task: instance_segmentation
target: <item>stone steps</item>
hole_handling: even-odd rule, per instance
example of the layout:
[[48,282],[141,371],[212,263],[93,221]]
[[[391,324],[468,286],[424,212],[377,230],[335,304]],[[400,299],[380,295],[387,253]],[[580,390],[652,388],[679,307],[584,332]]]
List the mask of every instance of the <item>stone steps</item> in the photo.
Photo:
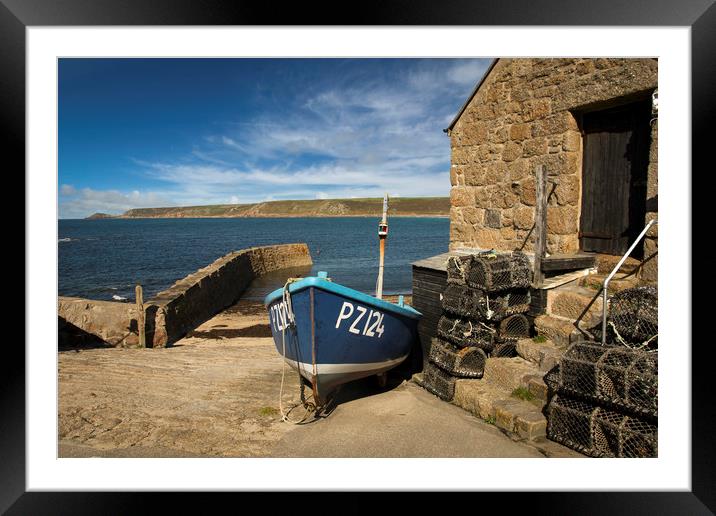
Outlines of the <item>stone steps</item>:
[[519,356],[528,361],[536,365],[538,369],[541,373],[546,373],[559,363],[566,347],[557,345],[549,339],[543,342],[537,342],[531,339],[521,339],[517,341],[516,349]]
[[[613,277],[609,284],[609,293],[610,295],[625,289],[634,287],[639,284],[639,278],[635,275],[626,274],[619,272]],[[606,278],[609,273],[598,273],[596,274],[592,274],[579,279],[578,282],[579,286],[585,287],[594,291],[595,294],[600,291]]]
[[539,405],[513,397],[510,391],[483,379],[478,380],[466,379],[461,379],[456,382],[455,393],[452,403],[495,425],[505,431],[527,440],[535,440],[546,436],[546,419]]
[[496,386],[510,392],[520,388],[525,389],[531,393],[538,401],[546,401],[546,391],[542,388],[545,384],[542,380],[543,373],[540,372],[538,366],[519,356],[517,357],[504,357],[488,358],[485,364],[485,368],[483,377],[483,381]]
[[590,328],[600,321],[602,316],[603,298],[598,293],[598,291],[575,284],[570,284],[558,288],[547,291],[547,303],[546,310],[547,314],[563,317],[572,321],[580,320]]
[[[534,325],[536,334],[544,337],[553,342],[556,346],[565,348],[576,339],[584,337],[574,324],[574,320],[554,315],[547,314],[539,316],[534,319]],[[589,327],[585,324],[581,324],[579,328],[586,329]]]
[[[520,357],[505,358],[487,358],[485,366],[485,373],[482,379],[456,379],[452,403],[470,412],[476,416],[522,439],[534,440],[546,437],[546,418],[542,412],[547,402],[547,387],[543,380],[544,372],[539,370],[539,365]],[[412,378],[415,383],[424,387],[424,374],[416,373]],[[514,391],[520,387],[520,395],[513,395]],[[530,395],[532,399],[524,399]]]
[[[597,273],[608,275],[617,264],[621,258],[621,256],[615,256],[599,254],[596,256],[597,264]],[[618,272],[623,273],[630,273],[635,271],[641,263],[640,260],[634,258],[628,257],[620,268]]]

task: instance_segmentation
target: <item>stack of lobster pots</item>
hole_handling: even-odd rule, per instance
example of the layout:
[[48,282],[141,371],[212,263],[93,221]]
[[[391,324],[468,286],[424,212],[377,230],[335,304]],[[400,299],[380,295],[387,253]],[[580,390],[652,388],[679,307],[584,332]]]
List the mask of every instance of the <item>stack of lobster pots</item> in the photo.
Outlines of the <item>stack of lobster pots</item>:
[[431,342],[428,364],[423,369],[423,385],[429,391],[447,401],[453,398],[456,380],[460,378],[482,378],[487,357],[510,357],[516,355],[516,343],[518,339],[528,337],[531,330],[530,320],[524,315],[529,309],[532,268],[529,259],[521,252],[497,254],[493,252],[450,257],[447,264],[447,284],[441,298],[442,314],[438,322],[437,335]]
[[[589,341],[576,342],[567,349],[558,366],[548,372],[544,379],[550,391],[554,393],[546,410],[548,438],[593,457],[623,457],[642,458],[658,456],[658,293],[655,286],[640,286],[616,293],[610,300],[605,343]],[[597,336],[601,338],[601,327],[591,329]]]

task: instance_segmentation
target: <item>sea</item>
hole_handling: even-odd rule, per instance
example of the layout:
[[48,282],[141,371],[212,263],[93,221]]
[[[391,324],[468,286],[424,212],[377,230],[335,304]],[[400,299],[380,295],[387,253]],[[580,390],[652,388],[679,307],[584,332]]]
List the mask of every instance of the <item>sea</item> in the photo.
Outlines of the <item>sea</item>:
[[[299,271],[304,277],[325,270],[333,281],[374,296],[379,262],[378,217],[336,217],[332,218],[208,218],[186,219],[107,219],[85,220],[64,219],[58,220],[58,294],[100,300],[134,301],[136,284],[142,284],[145,301],[175,282],[230,252],[256,246],[302,242],[308,245],[314,264],[312,269]],[[449,244],[449,218],[396,217],[389,219],[389,233],[386,245],[383,294],[410,294],[412,290],[412,262],[446,252]],[[286,274],[277,274],[263,280],[261,294],[282,286]]]

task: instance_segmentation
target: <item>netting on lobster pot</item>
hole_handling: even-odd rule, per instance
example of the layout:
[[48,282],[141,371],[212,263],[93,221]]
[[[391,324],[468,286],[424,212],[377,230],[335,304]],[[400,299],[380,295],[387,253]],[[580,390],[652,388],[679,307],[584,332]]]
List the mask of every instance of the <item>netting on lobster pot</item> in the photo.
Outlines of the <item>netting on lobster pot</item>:
[[618,457],[620,452],[620,428],[627,416],[624,414],[608,408],[600,407],[594,412],[593,431],[593,446],[598,455],[604,457]]
[[467,287],[476,293],[469,297],[465,297],[464,306],[465,315],[472,318],[490,321],[498,322],[508,316],[528,312],[530,305],[531,297],[528,289],[521,288],[487,293],[475,288]]
[[631,416],[627,416],[626,420],[621,426],[619,438],[619,457],[649,458],[658,456],[658,429],[657,425],[643,419]]
[[593,441],[596,452],[602,457],[621,457],[644,458],[657,456],[657,426],[647,421],[610,408],[600,407],[593,415],[594,420],[592,425],[594,433]]
[[[587,333],[590,337],[593,340],[601,343],[602,337],[602,323],[600,322],[592,327],[587,329]],[[607,329],[605,343],[606,346],[613,346],[617,345],[622,346],[618,343],[615,344],[615,336],[612,325],[610,325],[608,320]]]
[[625,406],[638,414],[655,417],[658,417],[658,357],[657,353],[634,352],[635,358],[631,365],[626,371],[626,382],[625,380],[626,393]]
[[561,361],[559,391],[588,398],[600,403],[604,403],[630,413],[655,419],[658,415],[658,354],[623,347],[609,346],[580,342],[573,345],[566,351]]
[[609,302],[608,325],[613,333],[613,338],[619,343],[632,348],[642,348],[654,350],[658,348],[658,292],[655,286],[647,285],[626,289],[613,295]]
[[428,362],[425,366],[423,372],[423,385],[425,389],[446,401],[450,401],[454,396],[456,378],[450,375],[432,363]]
[[497,334],[500,339],[518,339],[530,337],[530,323],[528,318],[521,314],[516,314],[507,317],[500,322]]
[[525,313],[529,310],[531,302],[531,295],[529,289],[525,288],[517,288],[508,292],[506,298],[506,302],[504,310],[505,315],[509,315]]
[[599,373],[597,364],[608,348],[594,344],[583,342],[578,342],[569,347],[562,357],[559,370],[559,390],[585,397],[592,399],[596,397],[598,390],[598,377]]
[[547,411],[547,437],[551,440],[558,442],[587,455],[600,456],[594,446],[592,425],[594,412],[598,410],[597,406],[591,403],[557,394],[550,401]]
[[494,346],[494,337],[496,330],[480,322],[475,322],[457,317],[453,317],[448,315],[442,315],[438,322],[437,329],[438,336],[460,347],[478,347],[488,352],[492,350]]
[[461,309],[461,315],[469,319],[477,321],[483,320],[485,321],[489,320],[489,316],[487,312],[488,304],[487,298],[485,293],[479,289],[466,286],[465,285],[463,293]]
[[543,380],[548,388],[548,395],[550,396],[558,391],[560,380],[560,367],[558,363],[543,376]]
[[620,347],[603,348],[599,347],[603,353],[597,361],[597,384],[595,393],[595,398],[619,404],[626,402],[626,371],[634,360],[633,354],[628,348]]
[[485,353],[482,349],[474,347],[460,348],[442,339],[434,338],[432,341],[429,360],[433,363],[454,376],[466,378],[480,378],[483,376],[485,364],[487,357]]
[[489,292],[519,288],[526,288],[530,286],[532,277],[532,269],[529,260],[523,253],[515,251],[511,253],[502,254],[495,256],[485,256],[475,255],[470,263],[466,279],[468,285]]
[[482,292],[464,285],[449,283],[446,287],[442,294],[442,308],[446,312],[460,316],[469,318],[474,316],[477,308],[480,304],[480,300],[483,296]]
[[513,357],[517,356],[516,346],[517,340],[515,339],[510,339],[496,342],[494,347],[490,355],[492,357]]
[[471,255],[466,255],[464,256],[452,256],[448,258],[446,267],[447,271],[447,283],[465,284],[467,275],[472,257]]

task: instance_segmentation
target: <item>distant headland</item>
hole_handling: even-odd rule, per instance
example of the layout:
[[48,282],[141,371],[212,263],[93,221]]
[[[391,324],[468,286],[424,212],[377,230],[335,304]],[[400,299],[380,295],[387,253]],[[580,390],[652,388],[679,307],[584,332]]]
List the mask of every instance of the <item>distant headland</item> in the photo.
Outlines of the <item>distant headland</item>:
[[[221,218],[234,217],[238,218],[281,217],[307,217],[374,216],[379,217],[382,211],[382,198],[354,198],[350,199],[283,200],[249,204],[234,204],[176,207],[146,208],[131,209],[120,215],[110,215],[103,213],[95,213],[85,219],[132,218]],[[450,205],[450,197],[418,197],[410,198],[396,197],[389,200],[389,216],[438,217],[449,217]]]

